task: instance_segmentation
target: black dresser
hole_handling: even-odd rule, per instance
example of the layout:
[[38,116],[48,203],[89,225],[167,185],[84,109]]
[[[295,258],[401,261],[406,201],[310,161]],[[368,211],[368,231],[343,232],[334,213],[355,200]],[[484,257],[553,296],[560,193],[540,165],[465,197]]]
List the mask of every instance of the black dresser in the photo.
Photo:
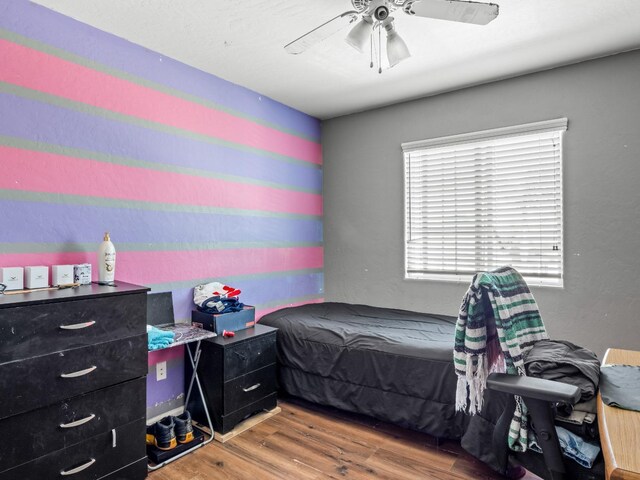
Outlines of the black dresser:
[[45,480],[60,478],[84,479],[135,480],[145,478],[147,470],[145,443],[147,353],[146,318],[146,287],[117,282],[117,287],[90,285],[69,289],[0,296],[0,433],[0,480],[32,479]]
[[[202,351],[198,371],[215,431],[222,434],[227,433],[243,420],[254,413],[272,409],[277,406],[276,365],[276,335],[277,329],[258,324],[254,327],[235,332],[235,337],[226,338],[219,336],[202,342]],[[195,402],[190,402],[190,407],[194,419],[203,424],[207,424],[203,411]]]

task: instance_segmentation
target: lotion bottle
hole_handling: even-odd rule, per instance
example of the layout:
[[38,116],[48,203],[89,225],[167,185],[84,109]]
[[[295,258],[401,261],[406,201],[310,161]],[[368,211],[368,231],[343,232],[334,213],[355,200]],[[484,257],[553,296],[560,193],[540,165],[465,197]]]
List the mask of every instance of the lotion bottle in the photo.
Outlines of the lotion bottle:
[[99,281],[100,284],[113,284],[115,279],[116,251],[114,246],[110,239],[109,232],[105,232],[104,239],[99,248],[98,253]]

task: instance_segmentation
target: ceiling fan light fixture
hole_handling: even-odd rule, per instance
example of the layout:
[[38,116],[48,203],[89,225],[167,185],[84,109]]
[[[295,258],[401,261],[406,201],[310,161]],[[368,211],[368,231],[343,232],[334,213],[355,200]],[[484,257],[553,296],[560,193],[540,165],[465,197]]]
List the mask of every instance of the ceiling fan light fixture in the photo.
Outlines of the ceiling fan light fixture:
[[348,44],[363,54],[366,45],[370,38],[372,27],[372,18],[364,16],[351,30],[344,41]]
[[396,31],[392,23],[384,27],[387,29],[387,57],[389,62],[389,66],[392,67],[411,56],[408,48],[406,44]]
[[[499,5],[476,0],[351,0],[353,9],[340,14],[309,31],[285,46],[285,51],[294,55],[301,53],[351,25],[351,29],[346,38],[346,43],[363,54],[369,40],[371,55],[370,67],[373,68],[375,40],[377,40],[376,54],[378,65],[378,72],[382,73],[381,57],[382,53],[382,27],[387,31],[387,57],[390,68],[411,56],[407,45],[394,29],[394,19],[390,14],[400,11],[411,17],[423,17],[470,24],[485,25],[494,20],[499,14]],[[378,29],[376,39],[373,33]]]

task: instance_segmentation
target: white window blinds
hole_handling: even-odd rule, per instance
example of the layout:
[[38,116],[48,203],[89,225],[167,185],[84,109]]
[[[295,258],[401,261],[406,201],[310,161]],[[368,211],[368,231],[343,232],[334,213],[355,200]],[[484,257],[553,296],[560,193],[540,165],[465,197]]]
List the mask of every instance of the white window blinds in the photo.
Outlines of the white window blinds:
[[474,273],[508,265],[517,269],[530,284],[561,286],[563,265],[562,250],[562,137],[567,125],[566,118],[550,121],[403,144],[405,164],[405,277],[413,279],[469,280]]

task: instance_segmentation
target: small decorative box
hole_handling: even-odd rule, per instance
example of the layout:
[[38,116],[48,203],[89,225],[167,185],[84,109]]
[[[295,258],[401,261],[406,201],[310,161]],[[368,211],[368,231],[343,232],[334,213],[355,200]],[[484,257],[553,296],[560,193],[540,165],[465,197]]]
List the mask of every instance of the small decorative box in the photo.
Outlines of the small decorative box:
[[49,286],[48,279],[49,281],[49,268],[46,266],[26,266],[25,269],[25,287],[29,289],[44,288]]
[[4,267],[0,269],[0,282],[6,286],[6,290],[20,290],[24,288],[24,269],[21,267]]
[[86,264],[74,265],[74,282],[82,285],[86,285],[91,283],[91,263],[84,263]]
[[55,286],[66,285],[74,283],[74,265],[53,265],[52,268],[52,285]]

